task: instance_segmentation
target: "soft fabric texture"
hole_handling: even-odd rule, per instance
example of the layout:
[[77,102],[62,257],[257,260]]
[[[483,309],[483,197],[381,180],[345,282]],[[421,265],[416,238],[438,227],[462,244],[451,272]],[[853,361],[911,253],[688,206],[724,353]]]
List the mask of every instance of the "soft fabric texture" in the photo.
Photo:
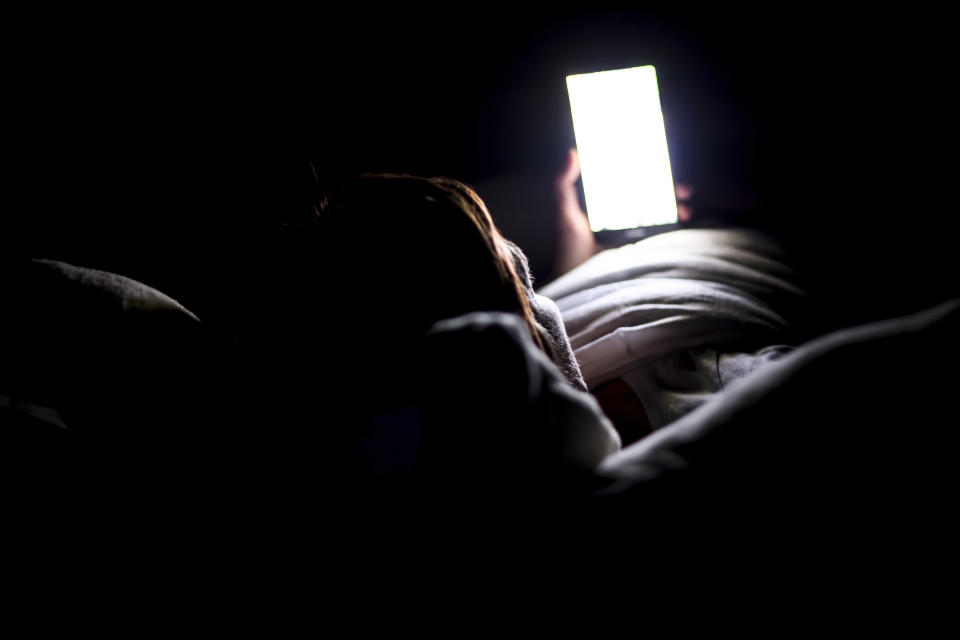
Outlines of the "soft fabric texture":
[[[52,498],[83,506],[83,518],[139,511],[188,518],[204,513],[211,519],[228,505],[248,504],[251,486],[264,486],[264,463],[269,459],[265,439],[253,440],[261,425],[248,403],[257,396],[235,388],[242,375],[231,355],[230,343],[211,333],[191,312],[163,293],[125,276],[50,260],[26,260],[7,264],[1,275],[4,295],[0,326],[4,355],[0,360],[0,395],[9,398],[10,408],[0,408],[0,424],[6,444],[3,459],[4,468],[17,470],[25,492],[43,489],[42,505]],[[66,428],[41,419],[54,415]]]
[[0,364],[0,393],[13,401],[57,409],[66,426],[116,438],[148,433],[156,428],[171,433],[184,421],[178,411],[197,407],[197,401],[217,383],[206,376],[208,338],[196,316],[167,295],[133,279],[121,275],[50,260],[32,260],[11,265],[4,271],[5,307],[0,323],[6,356]]
[[535,292],[533,280],[526,255],[514,244],[508,241],[507,244],[511,251],[516,271],[527,295],[535,319],[542,330],[540,335],[544,341],[549,343],[555,362],[570,382],[579,389],[586,390],[586,386],[565,329],[560,311],[552,300]]
[[647,409],[653,428],[663,427],[700,404],[734,378],[753,370],[787,351],[795,318],[802,315],[806,297],[774,239],[760,232],[740,229],[686,229],[658,235],[633,244],[600,253],[576,269],[543,287],[539,293],[553,299],[559,308],[587,386],[592,389],[621,376],[634,391]]
[[[121,330],[147,320],[177,326],[187,326],[198,323],[196,316],[165,294],[125,276],[50,260],[31,260],[6,267],[4,271],[4,310],[1,319],[4,339],[13,355],[3,367],[0,392],[29,402],[32,395],[47,396],[51,388],[61,388],[73,376],[79,384],[88,378],[90,368],[98,364],[108,355],[137,355],[129,352],[146,345],[131,342],[125,346],[122,341],[127,337]],[[71,358],[84,348],[98,356],[84,363]]]
[[[433,497],[448,500],[495,498],[513,504],[529,498],[559,497],[582,492],[594,483],[593,469],[621,447],[619,436],[590,393],[574,388],[552,361],[534,343],[527,324],[516,314],[497,312],[474,312],[435,323],[420,342],[414,367],[393,362],[383,373],[387,380],[402,375],[406,396],[374,413],[344,416],[329,424],[320,446],[336,448],[337,463],[352,490],[362,490],[367,497]],[[325,406],[338,399],[330,397]]]
[[[592,469],[620,447],[620,438],[591,395],[572,387],[560,371],[536,346],[520,318],[514,314],[478,312],[439,322],[428,333],[425,343],[425,403],[437,423],[451,432],[441,437],[462,444],[467,458],[473,457],[477,451],[507,452],[511,458],[518,454],[523,458]],[[456,450],[444,449],[453,461],[457,460]],[[490,470],[495,472],[495,457],[483,462],[493,464]]]
[[667,427],[607,458],[599,471],[612,481],[604,495],[638,498],[653,518],[657,508],[711,509],[702,514],[711,518],[718,510],[745,509],[757,516],[769,513],[837,518],[850,525],[861,513],[876,518],[894,517],[905,523],[920,522],[902,518],[907,514],[928,519],[944,518],[956,477],[956,420],[946,403],[955,391],[956,373],[935,364],[953,362],[960,354],[960,298],[913,314],[836,331],[804,344],[781,359],[730,384],[725,391]]
[[785,345],[773,345],[753,351],[728,351],[715,346],[706,346],[683,349],[640,364],[621,376],[642,404],[651,428],[655,430],[671,423],[706,402],[713,395],[723,390],[729,383],[746,375],[791,351],[792,347]]
[[[195,473],[236,471],[243,458],[225,459],[226,454],[260,457],[254,468],[272,469],[284,477],[356,478],[404,474],[424,465],[442,471],[437,486],[455,486],[455,478],[485,487],[495,480],[505,492],[526,481],[546,482],[556,468],[591,470],[619,447],[619,438],[592,397],[576,388],[537,347],[521,317],[505,313],[476,313],[440,322],[421,341],[416,360],[381,364],[381,377],[367,387],[366,380],[340,380],[355,400],[378,397],[384,384],[409,390],[403,402],[371,416],[364,405],[345,403],[351,414],[338,413],[342,399],[308,370],[288,367],[284,358],[261,358],[259,352],[207,333],[195,315],[161,292],[124,276],[53,261],[33,260],[5,270],[7,298],[1,325],[8,344],[0,369],[0,395],[4,400],[4,415],[32,403],[58,411],[75,442],[92,442],[103,455],[115,454],[161,479],[193,457]],[[323,372],[322,356],[312,363]],[[301,385],[285,385],[291,379],[301,380]]]

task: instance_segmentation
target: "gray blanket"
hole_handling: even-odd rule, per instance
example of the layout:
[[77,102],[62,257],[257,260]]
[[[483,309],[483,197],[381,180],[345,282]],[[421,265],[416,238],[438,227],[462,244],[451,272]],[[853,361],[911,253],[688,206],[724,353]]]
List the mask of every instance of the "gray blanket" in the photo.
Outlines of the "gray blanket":
[[621,376],[642,399],[654,427],[661,427],[689,411],[731,381],[790,350],[786,342],[793,318],[805,305],[805,295],[778,245],[768,236],[756,231],[737,229],[700,229],[675,231],[602,253],[538,291],[557,302],[587,386],[592,389]]

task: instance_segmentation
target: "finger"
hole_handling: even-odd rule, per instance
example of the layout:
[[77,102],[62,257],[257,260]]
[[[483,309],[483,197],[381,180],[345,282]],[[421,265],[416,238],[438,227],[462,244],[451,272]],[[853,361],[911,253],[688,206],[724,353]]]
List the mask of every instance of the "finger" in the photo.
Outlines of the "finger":
[[578,179],[580,172],[579,156],[576,148],[570,148],[568,152],[564,167],[558,178],[558,183],[565,185],[574,183]]

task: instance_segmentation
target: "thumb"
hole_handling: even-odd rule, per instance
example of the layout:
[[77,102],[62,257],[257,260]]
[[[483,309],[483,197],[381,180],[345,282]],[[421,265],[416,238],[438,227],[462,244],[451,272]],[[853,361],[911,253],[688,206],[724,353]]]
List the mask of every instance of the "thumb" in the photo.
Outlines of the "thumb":
[[557,177],[557,182],[558,186],[562,186],[571,185],[576,182],[580,174],[579,154],[575,148],[568,149],[567,157],[562,170]]

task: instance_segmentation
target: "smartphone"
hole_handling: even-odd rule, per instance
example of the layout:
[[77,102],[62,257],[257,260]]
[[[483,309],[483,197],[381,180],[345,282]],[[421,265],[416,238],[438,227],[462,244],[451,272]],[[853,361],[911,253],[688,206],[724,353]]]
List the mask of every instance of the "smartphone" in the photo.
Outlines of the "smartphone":
[[586,211],[591,228],[598,236],[606,236],[607,241],[619,239],[628,241],[676,228],[678,221],[677,205],[655,68],[648,65],[637,67],[566,76],[566,80],[580,165]]

